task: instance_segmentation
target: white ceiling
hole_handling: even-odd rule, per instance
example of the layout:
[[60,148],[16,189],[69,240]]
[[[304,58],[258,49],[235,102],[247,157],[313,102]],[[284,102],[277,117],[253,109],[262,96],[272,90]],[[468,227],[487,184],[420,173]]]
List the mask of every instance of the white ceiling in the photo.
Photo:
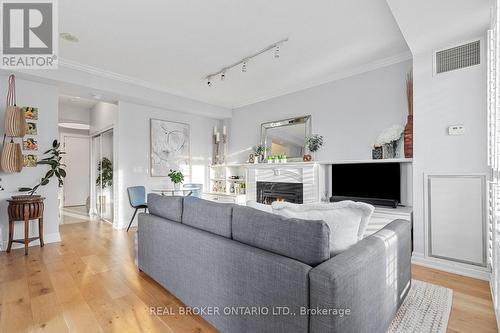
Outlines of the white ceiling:
[[414,54],[419,52],[454,46],[452,44],[466,42],[474,38],[484,37],[490,22],[491,9],[494,4],[494,0],[425,0],[413,1],[387,0],[390,7],[400,27],[409,46]]
[[59,97],[59,105],[62,106],[67,106],[73,108],[84,109],[89,110],[96,105],[99,101],[97,100],[88,99],[84,98],[80,98],[79,96],[61,95]]
[[[138,83],[219,106],[234,108],[329,81],[338,73],[361,67],[367,64],[408,53],[409,49],[385,0],[323,0],[309,1],[287,0],[210,0],[163,0],[133,0],[74,0],[59,2],[60,32],[72,32],[80,39],[79,44],[61,40],[59,44],[62,59],[101,69],[116,77],[134,78]],[[225,82],[217,81],[210,89],[202,78],[206,75],[239,60],[284,37],[291,39],[282,47],[280,59],[274,59],[272,52],[261,56],[248,64],[247,74],[237,70],[228,73]]]

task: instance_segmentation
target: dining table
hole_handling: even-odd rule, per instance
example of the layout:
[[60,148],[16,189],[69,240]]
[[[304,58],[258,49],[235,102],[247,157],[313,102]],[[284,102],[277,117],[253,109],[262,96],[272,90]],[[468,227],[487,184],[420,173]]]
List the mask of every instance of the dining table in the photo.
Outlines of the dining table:
[[201,191],[201,187],[196,187],[184,188],[182,187],[178,189],[172,188],[167,188],[161,189],[163,188],[156,189],[152,189],[152,192],[159,193],[162,195],[168,195],[166,194],[173,196],[177,195],[182,196],[190,196],[194,193],[192,192]]

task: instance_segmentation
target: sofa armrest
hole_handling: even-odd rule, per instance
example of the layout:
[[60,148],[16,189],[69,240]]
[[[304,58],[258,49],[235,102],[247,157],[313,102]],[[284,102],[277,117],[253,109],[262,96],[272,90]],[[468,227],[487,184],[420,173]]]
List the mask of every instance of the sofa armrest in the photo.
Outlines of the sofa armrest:
[[411,279],[411,222],[403,220],[395,220],[378,232],[362,240],[344,252],[313,268],[309,273],[310,287],[310,332],[334,332],[338,333],[351,332],[385,333],[399,307],[409,291]]

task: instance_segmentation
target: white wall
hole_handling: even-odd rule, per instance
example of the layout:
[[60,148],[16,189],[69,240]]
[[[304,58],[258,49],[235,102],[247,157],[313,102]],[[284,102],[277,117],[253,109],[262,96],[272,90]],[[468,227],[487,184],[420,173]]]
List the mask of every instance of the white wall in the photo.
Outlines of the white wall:
[[264,122],[280,120],[285,118],[310,114],[312,118],[313,133],[324,135],[326,144],[316,155],[317,160],[362,159],[371,159],[371,148],[378,135],[386,128],[396,124],[405,125],[407,112],[405,85],[406,74],[411,70],[411,60],[340,80],[302,91],[276,98],[233,110],[233,116],[231,120],[231,130],[229,144],[230,158],[231,162],[243,162],[247,159],[252,147],[260,142],[260,125]]
[[219,125],[219,120],[183,113],[124,102],[119,102],[118,109],[118,125],[114,132],[116,145],[118,161],[115,165],[120,170],[115,175],[118,185],[115,191],[115,199],[117,203],[114,227],[119,228],[127,227],[134,210],[129,205],[126,189],[131,186],[144,185],[148,193],[155,188],[173,187],[167,177],[150,177],[150,122],[151,118],[187,123],[190,125],[191,140],[190,140],[193,182],[203,182],[206,188],[208,173],[208,166],[211,161],[212,146],[211,137],[214,125]]
[[117,105],[103,102],[98,102],[90,111],[90,131],[91,135],[93,135],[104,130],[106,130],[112,127],[117,123],[118,115],[118,109]]
[[[38,133],[36,137],[39,143],[38,158],[42,158],[42,152],[50,148],[53,140],[58,138],[58,89],[54,86],[17,79],[16,84],[17,106],[34,106],[39,108]],[[35,168],[23,168],[22,172],[10,174],[0,171],[1,184],[6,190],[0,192],[0,240],[4,243],[2,249],[6,248],[8,236],[8,219],[6,199],[18,194],[17,189],[23,186],[31,187],[41,179],[47,170],[47,166],[39,166]],[[57,182],[52,179],[49,185],[42,188],[37,192],[45,197],[44,225],[45,243],[59,241],[58,191]],[[0,124],[3,124],[7,91],[7,76],[1,74],[0,79],[0,106]],[[19,221],[16,225],[14,238],[21,238],[24,233],[22,228],[23,224]],[[39,234],[36,223],[32,222],[30,226],[32,236]],[[0,128],[0,135],[3,135],[3,125]],[[34,242],[30,244],[35,246],[39,242]],[[15,140],[19,142],[20,138]]]
[[90,110],[86,108],[80,107],[75,105],[65,104],[59,103],[59,122],[72,122],[86,124],[90,124]]
[[[425,220],[424,199],[424,174],[435,173],[485,173],[487,169],[487,87],[486,56],[483,48],[482,54],[481,65],[433,76],[433,51],[431,50],[414,55],[413,63],[414,83],[414,160],[413,165],[414,187],[414,250],[417,255],[424,256],[424,224]],[[447,136],[447,126],[461,124],[465,125],[465,136]],[[444,49],[456,45],[443,45]]]

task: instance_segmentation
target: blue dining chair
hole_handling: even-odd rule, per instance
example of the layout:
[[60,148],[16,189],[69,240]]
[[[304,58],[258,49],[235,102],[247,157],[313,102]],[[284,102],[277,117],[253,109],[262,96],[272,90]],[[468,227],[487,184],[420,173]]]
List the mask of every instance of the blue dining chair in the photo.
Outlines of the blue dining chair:
[[135,186],[133,187],[128,187],[127,189],[129,200],[130,205],[135,209],[134,213],[127,228],[127,233],[139,209],[144,209],[144,212],[146,212],[148,207],[146,201],[146,191],[144,186]]
[[191,196],[201,198],[202,194],[203,186],[203,184],[191,183],[187,184],[183,184],[183,188],[186,189],[193,189],[192,192]]

